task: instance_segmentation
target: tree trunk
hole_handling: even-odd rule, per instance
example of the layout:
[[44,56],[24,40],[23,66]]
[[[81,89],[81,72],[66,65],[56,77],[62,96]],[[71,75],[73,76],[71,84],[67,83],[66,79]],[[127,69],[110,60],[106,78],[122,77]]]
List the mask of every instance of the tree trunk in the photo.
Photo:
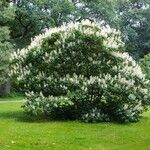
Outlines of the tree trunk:
[[0,85],[0,96],[4,96],[10,93],[10,83],[8,83]]

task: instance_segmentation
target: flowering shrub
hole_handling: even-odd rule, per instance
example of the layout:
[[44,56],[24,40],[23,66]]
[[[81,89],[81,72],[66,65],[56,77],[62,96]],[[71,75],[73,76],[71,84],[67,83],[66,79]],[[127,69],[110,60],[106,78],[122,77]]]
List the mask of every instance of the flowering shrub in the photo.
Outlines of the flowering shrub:
[[[137,121],[141,113],[147,108],[150,103],[149,90],[147,86],[150,80],[146,80],[144,75],[136,62],[126,53],[120,52],[124,49],[124,44],[121,40],[119,31],[117,31],[108,27],[104,28],[100,27],[96,24],[88,21],[83,21],[80,23],[72,23],[67,26],[64,26],[48,30],[43,34],[35,37],[28,48],[19,50],[11,56],[12,62],[12,70],[11,75],[14,80],[14,84],[22,90],[26,92],[34,91],[35,92],[27,97],[28,101],[25,103],[24,108],[26,112],[37,115],[44,114],[50,116],[50,117],[55,116],[62,118],[66,118],[81,119],[88,122],[109,121],[120,121],[124,122]],[[42,96],[38,94],[36,93],[42,93]],[[56,98],[50,96],[58,96]]]
[[26,94],[27,101],[25,103],[23,107],[25,111],[36,116],[45,116],[43,115],[49,116],[54,119],[55,118],[62,118],[66,116],[66,118],[70,118],[70,120],[72,116],[69,117],[69,115],[71,111],[72,105],[73,107],[73,102],[71,102],[68,98],[60,97],[55,97],[51,96],[47,97],[44,97],[42,93],[38,94],[34,93],[35,92],[31,92]]

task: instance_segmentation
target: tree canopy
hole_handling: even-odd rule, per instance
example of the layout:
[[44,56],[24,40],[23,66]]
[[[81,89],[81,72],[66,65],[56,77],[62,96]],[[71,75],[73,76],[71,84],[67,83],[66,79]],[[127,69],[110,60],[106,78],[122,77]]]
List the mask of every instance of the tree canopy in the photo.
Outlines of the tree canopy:
[[126,44],[127,51],[128,51],[136,58],[140,58],[144,56],[146,54],[150,52],[150,10],[150,1],[148,0],[131,0],[127,1],[119,2],[119,7],[118,11],[119,17],[120,29],[122,32],[123,37],[124,41]]
[[9,62],[10,52],[12,48],[12,45],[10,39],[10,34],[9,36],[10,32],[9,27],[11,19],[14,17],[13,9],[9,6],[9,2],[8,4],[5,0],[1,1],[0,2],[0,13],[1,11],[0,16],[0,85],[6,82],[7,80],[9,68]]
[[17,47],[21,48],[25,46],[29,43],[31,38],[38,34],[43,32],[46,28],[57,27],[65,23],[69,23],[71,21],[80,21],[84,19],[96,20],[101,23],[108,24],[113,24],[115,20],[114,18],[115,14],[114,3],[113,3],[109,0],[102,1],[98,0],[90,2],[91,1],[75,0],[50,0],[52,1],[46,0],[24,0],[22,1],[13,1],[13,5],[16,9],[16,16],[14,21],[12,21],[11,26],[12,31],[11,34],[17,46]]

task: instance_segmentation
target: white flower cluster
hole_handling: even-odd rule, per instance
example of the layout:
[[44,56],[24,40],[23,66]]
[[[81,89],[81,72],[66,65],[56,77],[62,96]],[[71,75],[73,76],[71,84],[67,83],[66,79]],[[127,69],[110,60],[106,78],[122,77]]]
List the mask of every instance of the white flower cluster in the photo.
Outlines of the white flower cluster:
[[109,48],[117,49],[120,48],[120,50],[123,46],[124,48],[124,44],[121,39],[121,38],[120,34],[121,35],[120,31],[118,31],[115,29],[113,29],[108,26],[104,28],[103,27],[101,31],[101,35],[102,35],[107,38],[105,39],[104,44],[104,45]]
[[122,53],[116,52],[112,52],[112,55],[116,57],[121,58],[123,60],[122,63],[123,61],[122,65],[125,66],[121,68],[123,69],[119,68],[120,72],[121,70],[123,74],[129,74],[127,75],[132,74],[134,76],[136,76],[142,80],[143,79],[144,81],[145,77],[145,76],[142,71],[140,66],[136,63],[134,59],[130,56],[129,55],[128,53]]
[[[75,36],[73,32],[75,30],[77,30],[85,34],[90,35],[94,34],[99,37],[101,36],[105,37],[103,43],[105,47],[116,49],[120,47],[124,46],[124,44],[121,40],[120,36],[120,32],[116,30],[109,27],[101,27],[96,24],[97,23],[92,23],[88,20],[83,20],[81,23],[77,22],[78,23],[74,23],[72,22],[67,25],[64,25],[60,27],[56,28],[51,28],[46,30],[46,32],[41,34],[37,36],[33,39],[31,40],[31,44],[26,48],[24,48],[15,52],[11,55],[11,60],[15,59],[19,59],[23,60],[29,52],[35,48],[38,48],[33,52],[36,56],[36,52],[41,49],[40,48],[43,42],[43,40],[49,37],[50,39],[54,32],[55,33],[63,33],[61,39],[61,40],[56,41],[55,45],[61,44],[63,48],[64,46],[65,40],[69,37],[71,36],[75,38]],[[68,43],[68,47],[69,47],[77,43]],[[99,28],[99,30],[95,32],[94,28],[91,28],[92,27]],[[86,26],[90,26],[90,28],[83,27]],[[53,53],[58,53],[54,51]],[[80,43],[80,41],[77,42]]]

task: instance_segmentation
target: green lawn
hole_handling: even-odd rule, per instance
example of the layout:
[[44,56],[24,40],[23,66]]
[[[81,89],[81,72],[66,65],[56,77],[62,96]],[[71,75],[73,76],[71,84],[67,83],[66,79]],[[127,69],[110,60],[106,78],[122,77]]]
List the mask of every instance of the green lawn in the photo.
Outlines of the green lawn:
[[0,103],[0,150],[150,150],[150,111],[144,114],[144,116],[140,122],[131,124],[124,124],[106,123],[92,124],[82,123],[74,121],[38,121],[30,122],[27,118],[23,113],[20,107],[22,103],[12,103],[8,102],[6,103]]

